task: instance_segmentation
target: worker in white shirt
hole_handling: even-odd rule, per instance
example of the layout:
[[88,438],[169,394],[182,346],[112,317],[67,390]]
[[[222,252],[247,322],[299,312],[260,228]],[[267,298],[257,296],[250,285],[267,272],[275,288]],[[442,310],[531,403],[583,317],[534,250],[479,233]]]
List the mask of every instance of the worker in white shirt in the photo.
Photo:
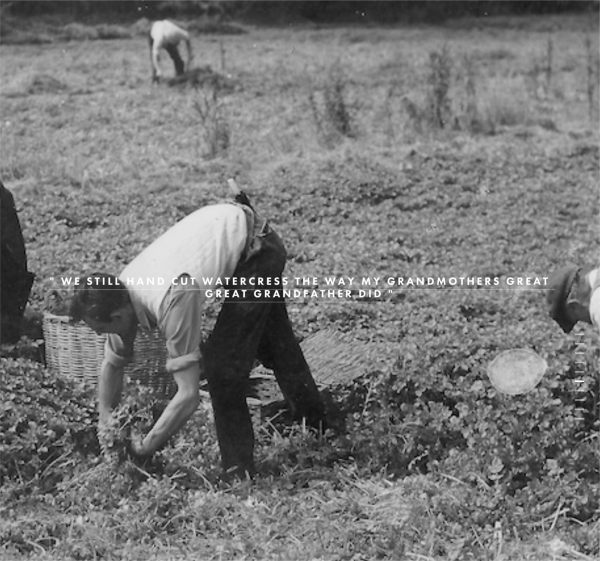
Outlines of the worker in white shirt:
[[[281,287],[286,254],[282,241],[266,222],[258,217],[245,195],[241,192],[234,202],[203,207],[180,221],[151,244],[126,267],[118,278],[108,274],[94,274],[81,278],[72,298],[70,312],[74,320],[84,320],[95,332],[108,334],[98,384],[99,424],[110,422],[112,411],[119,402],[123,383],[123,366],[132,358],[134,338],[138,329],[159,328],[166,340],[167,356],[166,369],[172,374],[177,385],[177,392],[147,435],[131,441],[130,452],[134,458],[148,457],[181,428],[199,404],[199,384],[202,374],[206,377],[213,407],[217,434],[224,470],[227,476],[243,476],[254,473],[254,435],[246,398],[248,378],[255,359],[272,369],[293,417],[321,430],[326,429],[324,406],[317,387],[292,329],[283,296],[264,297],[259,291],[249,290],[226,296],[212,332],[206,341],[202,341],[202,314],[207,292],[206,278],[230,278],[230,288]],[[135,279],[173,279],[163,283],[153,281],[150,286],[140,285]]]
[[567,266],[553,273],[550,279],[547,295],[547,301],[550,315],[559,325],[565,333],[569,333],[578,321],[585,322],[591,324],[600,330],[600,267],[584,269],[573,266]]
[[[175,24],[168,20],[161,20],[153,23],[149,36],[149,41],[151,54],[152,70],[152,82],[158,82],[162,76],[159,61],[159,54],[161,49],[165,49],[173,61],[175,69],[176,76],[182,75],[185,71],[190,69],[193,58],[191,43],[189,33]],[[185,64],[178,50],[178,44],[183,41],[186,45],[187,49],[187,64]]]

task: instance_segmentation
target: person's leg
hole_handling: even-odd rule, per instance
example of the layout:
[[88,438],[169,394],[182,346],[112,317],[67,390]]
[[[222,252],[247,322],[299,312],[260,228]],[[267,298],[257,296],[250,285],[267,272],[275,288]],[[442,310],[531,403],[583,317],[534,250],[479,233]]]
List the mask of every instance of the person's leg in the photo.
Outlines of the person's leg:
[[216,429],[224,471],[236,475],[244,476],[246,472],[252,474],[254,470],[253,454],[254,446],[254,438],[251,420],[246,400],[246,393],[249,373],[253,363],[261,332],[264,326],[268,312],[268,305],[252,302],[239,303],[230,301],[223,304],[213,331],[203,348],[203,355],[206,375],[214,413]]
[[[258,347],[272,304],[257,296],[249,289],[244,299],[227,298],[218,316],[214,329],[203,348],[205,370],[214,411],[216,428],[224,470],[236,475],[254,471],[253,455],[254,441],[252,425],[246,399],[249,373],[257,353]],[[250,258],[240,263],[233,276],[239,278],[280,277],[285,261],[285,252],[276,235],[268,234],[254,240]],[[246,281],[245,286],[254,286]]]
[[149,34],[148,37],[150,54],[150,58],[152,69],[152,83],[154,83],[158,81],[157,70],[156,70],[154,57],[153,50],[154,42],[153,38],[151,34]]
[[295,337],[284,302],[280,301],[271,305],[258,350],[257,358],[265,366],[272,369],[294,419],[305,418],[309,425],[322,431],[327,428],[326,423],[324,406],[317,387],[304,356],[302,350]]
[[178,47],[175,45],[169,45],[165,47],[172,60],[174,64],[176,76],[181,76],[184,72],[184,63],[179,53]]

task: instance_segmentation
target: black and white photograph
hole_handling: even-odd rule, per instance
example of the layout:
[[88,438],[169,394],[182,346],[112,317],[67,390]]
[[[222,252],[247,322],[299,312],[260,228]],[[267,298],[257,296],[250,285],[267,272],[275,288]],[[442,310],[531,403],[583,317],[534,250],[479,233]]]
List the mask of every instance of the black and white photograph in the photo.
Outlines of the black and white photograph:
[[0,561],[592,561],[600,559],[600,6],[599,0],[0,0]]

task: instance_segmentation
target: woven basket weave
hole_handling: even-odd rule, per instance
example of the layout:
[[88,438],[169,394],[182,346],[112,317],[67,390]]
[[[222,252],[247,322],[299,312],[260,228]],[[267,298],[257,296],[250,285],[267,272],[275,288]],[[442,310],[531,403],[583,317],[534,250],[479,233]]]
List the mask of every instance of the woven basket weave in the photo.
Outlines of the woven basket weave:
[[[300,345],[317,386],[321,389],[343,386],[366,374],[373,365],[372,351],[367,343],[351,339],[346,335],[330,329],[324,329],[306,338]],[[273,374],[263,366],[259,366],[251,373],[251,381],[254,395],[264,404],[280,401],[283,397]]]
[[366,373],[373,364],[372,358],[369,353],[369,348],[366,343],[352,339],[346,335],[330,329],[324,329],[306,338],[300,345],[316,382],[318,386],[329,387],[346,384]]
[[[43,320],[43,329],[45,342],[46,364],[50,370],[80,382],[96,384],[100,368],[104,355],[105,335],[98,335],[83,322],[73,323],[69,317],[45,313]],[[175,387],[172,376],[165,371],[166,355],[165,342],[158,331],[147,332],[139,330],[134,343],[134,354],[133,361],[124,367],[124,374],[130,379],[151,387],[164,395],[171,394]]]

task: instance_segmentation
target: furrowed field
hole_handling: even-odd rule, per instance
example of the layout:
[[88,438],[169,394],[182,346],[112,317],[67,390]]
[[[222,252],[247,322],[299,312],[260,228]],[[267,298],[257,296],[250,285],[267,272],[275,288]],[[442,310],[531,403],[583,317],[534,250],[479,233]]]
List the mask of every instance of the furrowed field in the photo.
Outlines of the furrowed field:
[[[209,413],[203,408],[144,474],[125,461],[115,471],[98,459],[94,397],[15,352],[0,362],[0,558],[8,560],[228,560],[541,560],[596,559],[600,554],[598,399],[599,342],[593,328],[580,325],[567,337],[546,316],[543,290],[506,285],[512,277],[545,277],[564,262],[598,265],[598,18],[565,16],[457,21],[443,27],[355,27],[245,28],[241,34],[194,33],[195,64],[205,68],[195,83],[151,86],[148,42],[137,26],[113,28],[54,24],[4,36],[0,49],[1,179],[15,197],[35,281],[30,305],[40,311],[47,291],[58,288],[60,277],[98,270],[116,273],[158,234],[197,207],[228,197],[226,179],[233,176],[284,237],[289,253],[287,277],[338,277],[477,277],[498,277],[504,289],[466,288],[385,290],[376,298],[290,300],[291,317],[300,338],[330,327],[372,347],[373,365],[360,381],[336,389],[334,395],[346,414],[346,433],[319,438],[297,427],[263,425],[257,436],[258,480],[226,486],[218,482],[218,455]],[[532,392],[514,398],[496,393],[486,375],[486,365],[503,349],[532,347],[549,362],[548,374]],[[587,392],[577,393],[574,378],[584,379]]]

